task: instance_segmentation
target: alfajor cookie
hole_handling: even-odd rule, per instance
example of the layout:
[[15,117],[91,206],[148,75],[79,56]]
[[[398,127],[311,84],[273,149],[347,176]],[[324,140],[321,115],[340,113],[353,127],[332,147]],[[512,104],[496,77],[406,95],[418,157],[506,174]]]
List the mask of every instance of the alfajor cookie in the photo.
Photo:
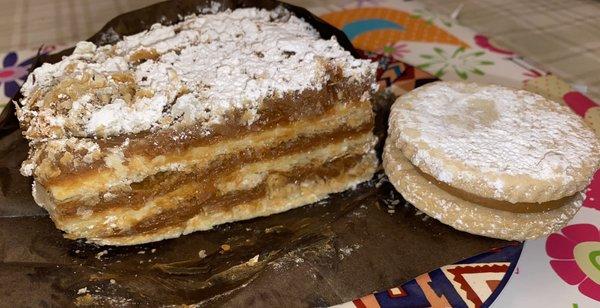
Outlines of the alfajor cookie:
[[595,134],[583,121],[566,107],[531,92],[490,85],[486,86],[455,82],[437,82],[419,88],[401,97],[394,103],[390,114],[388,136],[383,154],[384,167],[391,181],[404,198],[429,215],[459,230],[486,236],[512,240],[521,240],[539,237],[558,229],[575,215],[583,200],[583,192],[600,163],[600,144]]

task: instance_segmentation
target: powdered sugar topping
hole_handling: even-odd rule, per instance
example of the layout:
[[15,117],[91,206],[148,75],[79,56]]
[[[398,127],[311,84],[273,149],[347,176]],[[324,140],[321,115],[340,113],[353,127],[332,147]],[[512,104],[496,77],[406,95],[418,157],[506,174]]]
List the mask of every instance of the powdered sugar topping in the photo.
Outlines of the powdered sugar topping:
[[[439,82],[418,89],[398,100],[398,108],[394,108],[393,113],[396,120],[392,125],[399,131],[399,139],[415,146],[416,152],[411,161],[417,165],[425,165],[438,180],[449,183],[456,179],[471,176],[461,166],[478,169],[482,174],[507,175],[524,175],[541,180],[558,180],[567,183],[573,179],[585,164],[596,161],[600,147],[594,133],[575,115],[562,106],[533,93],[496,86],[481,86],[473,84]],[[506,185],[499,177],[489,177],[489,187],[501,193]],[[459,162],[453,165],[449,161]]]
[[221,122],[231,110],[245,110],[244,118],[249,125],[258,119],[257,111],[264,98],[290,92],[321,88],[330,79],[326,69],[339,68],[343,76],[351,80],[374,74],[375,65],[367,61],[355,59],[333,39],[323,40],[309,24],[281,8],[271,11],[249,8],[206,15],[190,16],[173,26],[153,25],[150,30],[126,37],[115,45],[97,46],[89,42],[79,42],[73,54],[54,64],[45,64],[34,71],[22,87],[23,106],[18,112],[19,118],[27,127],[26,136],[30,139],[76,137],[104,137],[199,123],[210,133],[210,127]]

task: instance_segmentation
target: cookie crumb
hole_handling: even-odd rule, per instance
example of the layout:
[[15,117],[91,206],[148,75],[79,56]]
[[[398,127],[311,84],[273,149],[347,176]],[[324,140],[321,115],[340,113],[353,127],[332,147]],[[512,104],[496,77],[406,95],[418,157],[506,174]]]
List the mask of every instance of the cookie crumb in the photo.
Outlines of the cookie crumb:
[[104,250],[96,254],[96,258],[99,260],[101,260],[102,256],[107,255],[108,253],[108,251],[106,250]]
[[259,255],[258,254],[256,255],[247,262],[247,263],[249,266],[253,266],[257,264],[259,259]]
[[94,304],[94,298],[91,294],[87,293],[86,295],[80,296],[75,299],[75,306],[90,306]]

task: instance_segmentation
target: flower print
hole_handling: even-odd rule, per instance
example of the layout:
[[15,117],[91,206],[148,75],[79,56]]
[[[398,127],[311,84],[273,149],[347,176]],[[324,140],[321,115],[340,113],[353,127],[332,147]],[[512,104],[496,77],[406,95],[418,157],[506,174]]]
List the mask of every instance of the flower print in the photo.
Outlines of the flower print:
[[524,72],[523,75],[528,77],[535,78],[543,76],[543,74],[537,70],[533,69],[528,69],[527,72]]
[[[586,198],[583,203],[583,207],[594,209],[600,211],[600,172],[596,172],[591,182],[586,191]],[[582,103],[580,100],[578,103]]]
[[493,52],[502,54],[507,55],[512,55],[514,54],[511,50],[502,49],[493,45],[489,39],[489,38],[485,36],[480,34],[476,34],[474,38],[475,43],[481,48],[489,50]]
[[407,44],[399,42],[398,42],[392,45],[387,45],[385,46],[380,50],[378,52],[385,55],[386,56],[391,57],[397,60],[401,60],[404,56],[410,52]]
[[[18,55],[14,52],[9,52],[4,57],[2,64],[2,68],[0,68],[0,87],[4,86],[4,96],[11,98],[16,94],[19,89],[21,84],[25,81],[28,75],[30,67],[36,57],[29,58],[17,64],[18,60]],[[54,49],[54,46],[46,46],[40,50],[40,54],[46,54]]]
[[437,47],[433,47],[434,54],[422,54],[419,56],[427,61],[417,66],[419,68],[433,73],[436,77],[440,78],[447,73],[449,69],[452,69],[457,76],[464,80],[468,78],[469,74],[484,75],[484,71],[482,70],[482,66],[493,65],[494,61],[482,60],[480,57],[486,53],[482,51],[469,51],[464,47],[458,47],[452,54],[448,54],[444,49]]
[[28,69],[34,59],[30,59],[21,63],[17,64],[18,57],[15,52],[10,52],[3,58],[3,66],[0,70],[0,86],[4,84],[4,95],[7,97],[11,97],[16,94],[19,88],[21,83],[25,80],[28,74]]
[[[541,71],[531,64],[524,58],[520,56],[513,54],[505,58],[520,67],[526,71],[522,74],[527,77],[534,78],[540,77],[549,74],[546,72]],[[523,81],[526,83],[527,79]]]
[[564,227],[560,232],[551,234],[546,241],[546,253],[551,258],[550,265],[559,277],[569,285],[578,285],[578,289],[582,294],[595,300],[600,302],[600,230],[595,226],[591,224],[575,224]]

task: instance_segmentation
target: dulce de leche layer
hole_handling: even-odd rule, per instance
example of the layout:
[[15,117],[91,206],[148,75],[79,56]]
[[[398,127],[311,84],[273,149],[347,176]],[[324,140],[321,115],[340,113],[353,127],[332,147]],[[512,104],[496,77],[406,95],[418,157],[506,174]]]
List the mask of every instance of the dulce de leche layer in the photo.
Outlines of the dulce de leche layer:
[[[48,202],[46,206],[52,209],[51,216],[59,228],[67,232],[88,238],[103,230],[128,230],[138,222],[179,205],[172,201],[184,200],[190,196],[202,196],[209,193],[221,196],[236,191],[246,191],[257,186],[269,175],[289,172],[299,167],[324,165],[336,158],[361,155],[370,162],[370,174],[362,172],[361,181],[369,179],[378,161],[372,149],[376,139],[369,130],[367,132],[314,148],[307,148],[307,150],[276,157],[272,159],[236,164],[235,155],[222,157],[223,159],[232,158],[224,162],[222,171],[219,164],[214,164],[215,170],[197,170],[191,175],[195,180],[179,183],[185,173],[164,173],[156,178],[151,177],[142,187],[135,187],[140,198],[137,203],[111,204],[110,200],[93,205],[80,204],[72,215],[63,215],[62,208],[69,203]],[[320,193],[316,195],[316,191],[306,190],[306,204],[317,201],[329,193],[338,192],[350,186],[342,180],[338,179],[331,183],[324,183],[319,188]],[[296,207],[305,204],[292,193],[273,183],[273,189],[282,189],[279,197],[284,203],[286,199],[295,200]],[[200,223],[208,227],[213,218],[208,217]],[[126,201],[127,193],[116,195],[116,197]],[[264,210],[268,212],[269,203],[265,201]],[[236,216],[252,217],[251,212],[247,215],[231,215]],[[163,186],[170,191],[160,192]],[[102,209],[106,205],[111,205],[109,209]],[[231,164],[232,168],[226,168]]]
[[307,90],[297,93],[287,93],[279,97],[266,98],[258,112],[259,119],[248,126],[243,111],[232,111],[224,121],[211,127],[211,132],[207,135],[201,125],[192,125],[187,127],[166,129],[153,133],[146,132],[135,134],[117,136],[103,139],[75,138],[67,139],[62,142],[50,141],[32,146],[29,162],[38,181],[47,184],[69,180],[72,175],[106,168],[106,156],[112,153],[121,153],[124,159],[138,155],[151,158],[163,154],[182,152],[191,147],[215,144],[224,141],[243,137],[253,133],[287,125],[302,120],[316,120],[322,117],[334,115],[341,107],[371,110],[371,102],[363,95],[371,88],[369,83],[351,83],[338,76],[320,90]]
[[432,183],[441,189],[456,197],[474,204],[498,210],[516,213],[534,213],[543,212],[559,208],[568,203],[576,197],[574,196],[569,196],[556,200],[549,201],[541,203],[532,203],[522,202],[514,203],[487,198],[482,197],[454,187],[446,183],[440,181],[428,174],[420,170],[418,167],[414,166],[418,173]]
[[368,122],[358,127],[341,127],[336,130],[317,135],[302,137],[280,143],[273,147],[260,149],[250,149],[240,152],[223,155],[203,168],[191,172],[175,171],[166,171],[150,176],[140,182],[131,184],[131,190],[116,194],[112,194],[108,197],[101,196],[92,203],[83,201],[71,201],[58,204],[55,210],[56,215],[67,217],[73,217],[82,208],[92,210],[97,213],[125,206],[132,209],[139,209],[145,201],[165,194],[184,184],[191,182],[197,183],[211,181],[220,176],[228,174],[237,169],[244,164],[271,160],[276,158],[306,151],[314,150],[325,145],[361,137],[372,130],[372,123]]
[[319,179],[327,181],[328,178],[335,178],[365,160],[365,155],[354,155],[337,158],[319,166],[312,165],[297,167],[290,171],[286,172],[279,172],[271,174],[260,184],[248,190],[230,192],[224,195],[219,195],[216,189],[207,189],[201,194],[195,194],[190,196],[184,200],[178,201],[178,206],[172,208],[161,213],[141,221],[130,229],[115,232],[111,236],[123,236],[149,232],[160,229],[166,226],[173,226],[184,222],[202,212],[221,211],[227,211],[240,204],[265,197],[270,187],[282,187],[288,183],[300,183],[307,180],[314,179]]

